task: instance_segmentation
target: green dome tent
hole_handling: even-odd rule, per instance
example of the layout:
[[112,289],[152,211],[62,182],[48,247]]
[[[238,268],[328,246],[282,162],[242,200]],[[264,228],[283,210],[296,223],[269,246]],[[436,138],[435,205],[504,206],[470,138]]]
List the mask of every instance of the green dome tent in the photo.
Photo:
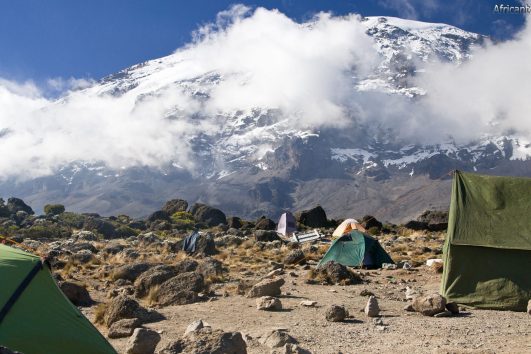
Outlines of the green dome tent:
[[2,244],[0,244],[0,345],[5,346],[13,350],[28,354],[116,354],[115,350],[98,331],[63,294],[53,279],[48,267],[44,265],[39,257]]
[[323,264],[332,261],[339,263],[345,266],[364,266],[370,268],[377,268],[381,267],[383,263],[394,263],[390,257],[381,246],[378,241],[371,237],[364,234],[359,231],[355,230],[342,236],[334,241],[319,263],[318,267]]

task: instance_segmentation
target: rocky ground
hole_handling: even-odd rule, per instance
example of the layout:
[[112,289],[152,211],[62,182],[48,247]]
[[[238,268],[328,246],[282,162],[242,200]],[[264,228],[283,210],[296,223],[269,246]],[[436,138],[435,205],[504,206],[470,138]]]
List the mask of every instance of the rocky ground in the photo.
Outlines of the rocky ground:
[[[317,269],[317,263],[329,246],[334,225],[318,212],[298,218],[308,223],[327,223],[318,229],[326,238],[301,245],[278,238],[275,232],[261,229],[274,227],[274,223],[266,218],[252,223],[227,219],[218,226],[208,225],[209,217],[221,217],[210,210],[184,212],[167,209],[183,207],[174,201],[142,222],[124,218],[108,219],[93,215],[80,216],[84,221],[77,227],[66,228],[64,210],[52,215],[34,218],[28,208],[22,215],[11,200],[7,225],[11,236],[22,243],[20,247],[28,248],[48,259],[58,284],[65,293],[109,340],[119,353],[355,353],[531,353],[531,316],[525,313],[493,311],[454,307],[435,295],[439,287],[442,263],[426,266],[426,260],[440,258],[444,239],[443,221],[424,216],[403,226],[383,225],[371,217],[364,218],[364,224],[392,257],[398,265],[374,270],[349,269],[333,262]],[[193,255],[182,252],[182,240],[190,232],[186,223],[190,216],[202,232]],[[37,225],[60,229],[63,237],[51,237],[28,232]],[[116,230],[126,223],[132,235],[110,237],[110,225]],[[90,226],[106,223],[108,236]]]

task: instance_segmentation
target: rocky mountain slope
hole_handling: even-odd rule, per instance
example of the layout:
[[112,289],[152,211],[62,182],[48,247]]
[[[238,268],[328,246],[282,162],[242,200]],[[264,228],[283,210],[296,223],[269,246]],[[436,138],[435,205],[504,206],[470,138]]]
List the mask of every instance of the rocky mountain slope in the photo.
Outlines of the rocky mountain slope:
[[[445,144],[421,145],[401,140],[384,127],[363,123],[352,129],[295,127],[278,107],[255,107],[225,112],[221,116],[201,111],[191,113],[183,110],[181,103],[166,100],[161,118],[196,127],[187,137],[193,171],[172,160],[160,168],[136,167],[115,170],[97,162],[75,161],[57,171],[54,175],[24,181],[10,180],[0,185],[0,195],[21,197],[38,207],[51,202],[66,204],[69,210],[91,211],[108,214],[146,215],[164,200],[177,197],[218,206],[230,214],[251,217],[280,214],[282,209],[301,210],[320,203],[332,217],[358,216],[371,213],[381,219],[397,222],[413,218],[423,210],[445,208],[449,202],[449,172],[455,168],[492,174],[531,175],[531,143],[514,135],[487,136],[466,145],[458,145],[450,139]],[[419,64],[434,61],[449,61],[457,65],[469,59],[473,46],[481,46],[485,40],[482,36],[442,24],[432,24],[387,17],[370,17],[363,20],[368,35],[372,37],[380,57],[378,66],[369,74],[352,80],[354,92],[383,94],[415,100],[428,93],[421,87],[416,87],[413,78],[420,73]],[[215,72],[188,72],[190,60],[180,51],[166,57],[142,63],[105,78],[92,87],[73,93],[77,95],[118,97],[131,102],[133,109],[147,100],[165,97],[175,90],[192,102],[200,105],[208,103],[212,93],[228,77]],[[59,100],[56,105],[69,100],[68,96]]]

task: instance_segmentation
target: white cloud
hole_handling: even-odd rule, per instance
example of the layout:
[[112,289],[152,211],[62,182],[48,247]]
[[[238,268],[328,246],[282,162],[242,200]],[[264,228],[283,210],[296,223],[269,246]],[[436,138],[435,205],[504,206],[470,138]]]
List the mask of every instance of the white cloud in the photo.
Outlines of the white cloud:
[[[214,134],[224,126],[223,113],[260,107],[277,108],[294,128],[346,127],[355,129],[358,122],[393,128],[402,137],[416,141],[438,142],[452,136],[464,142],[486,133],[498,133],[515,130],[531,138],[530,120],[526,114],[531,111],[530,86],[531,35],[528,28],[514,41],[491,46],[477,51],[473,60],[459,67],[440,63],[429,67],[417,83],[429,92],[424,99],[413,101],[403,97],[356,91],[354,82],[372,71],[378,60],[373,43],[356,15],[337,17],[322,13],[306,23],[298,24],[281,13],[258,8],[254,12],[243,6],[237,6],[220,14],[215,24],[206,25],[196,32],[194,41],[171,56],[138,68],[134,75],[149,75],[150,79],[140,79],[139,85],[120,95],[103,94],[110,84],[96,85],[80,91],[73,89],[93,84],[89,81],[53,79],[48,82],[48,88],[72,90],[57,101],[46,99],[38,88],[31,82],[20,84],[0,79],[0,178],[14,176],[29,178],[53,173],[56,169],[72,161],[103,162],[114,168],[142,165],[159,166],[170,161],[193,170],[196,163],[191,150],[190,138],[201,133]],[[176,80],[192,80],[209,73],[218,73],[222,79],[208,90],[206,99],[189,94],[195,88],[173,85]],[[165,64],[165,71],[158,71]]]

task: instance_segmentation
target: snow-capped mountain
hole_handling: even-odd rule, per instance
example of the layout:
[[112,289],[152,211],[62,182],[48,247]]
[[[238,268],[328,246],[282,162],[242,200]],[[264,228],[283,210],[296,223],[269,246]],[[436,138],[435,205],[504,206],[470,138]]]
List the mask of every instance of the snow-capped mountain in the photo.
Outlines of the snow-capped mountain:
[[[71,94],[78,95],[117,97],[130,102],[133,109],[143,102],[162,96],[167,97],[161,119],[184,121],[192,127],[186,141],[194,168],[188,168],[175,160],[160,168],[141,167],[113,169],[97,162],[75,161],[59,170],[55,175],[22,182],[11,181],[0,185],[0,195],[17,195],[37,206],[52,202],[60,202],[75,210],[142,216],[159,207],[163,201],[175,197],[212,204],[231,214],[252,218],[265,214],[273,217],[283,209],[301,209],[320,204],[334,217],[357,216],[370,213],[387,220],[398,221],[412,217],[426,208],[444,208],[449,202],[449,183],[447,173],[456,168],[487,173],[531,175],[531,143],[516,135],[488,136],[461,146],[450,139],[444,144],[421,145],[398,139],[388,130],[365,123],[358,125],[355,132],[329,127],[316,127],[292,124],[292,119],[278,107],[258,106],[213,113],[205,108],[219,84],[235,76],[245,85],[246,74],[239,72],[221,74],[196,67],[185,51],[177,53],[130,67],[106,78],[91,87]],[[388,17],[369,17],[362,20],[379,56],[379,62],[370,73],[359,76],[353,72],[352,92],[375,92],[415,100],[429,93],[422,87],[415,86],[415,77],[422,74],[421,64],[433,61],[445,61],[458,65],[469,60],[473,47],[482,46],[487,38],[444,24],[433,24]],[[182,104],[183,99],[200,108],[190,111]],[[178,92],[180,102],[171,102],[172,92]],[[72,98],[67,96],[55,103],[61,104]]]

